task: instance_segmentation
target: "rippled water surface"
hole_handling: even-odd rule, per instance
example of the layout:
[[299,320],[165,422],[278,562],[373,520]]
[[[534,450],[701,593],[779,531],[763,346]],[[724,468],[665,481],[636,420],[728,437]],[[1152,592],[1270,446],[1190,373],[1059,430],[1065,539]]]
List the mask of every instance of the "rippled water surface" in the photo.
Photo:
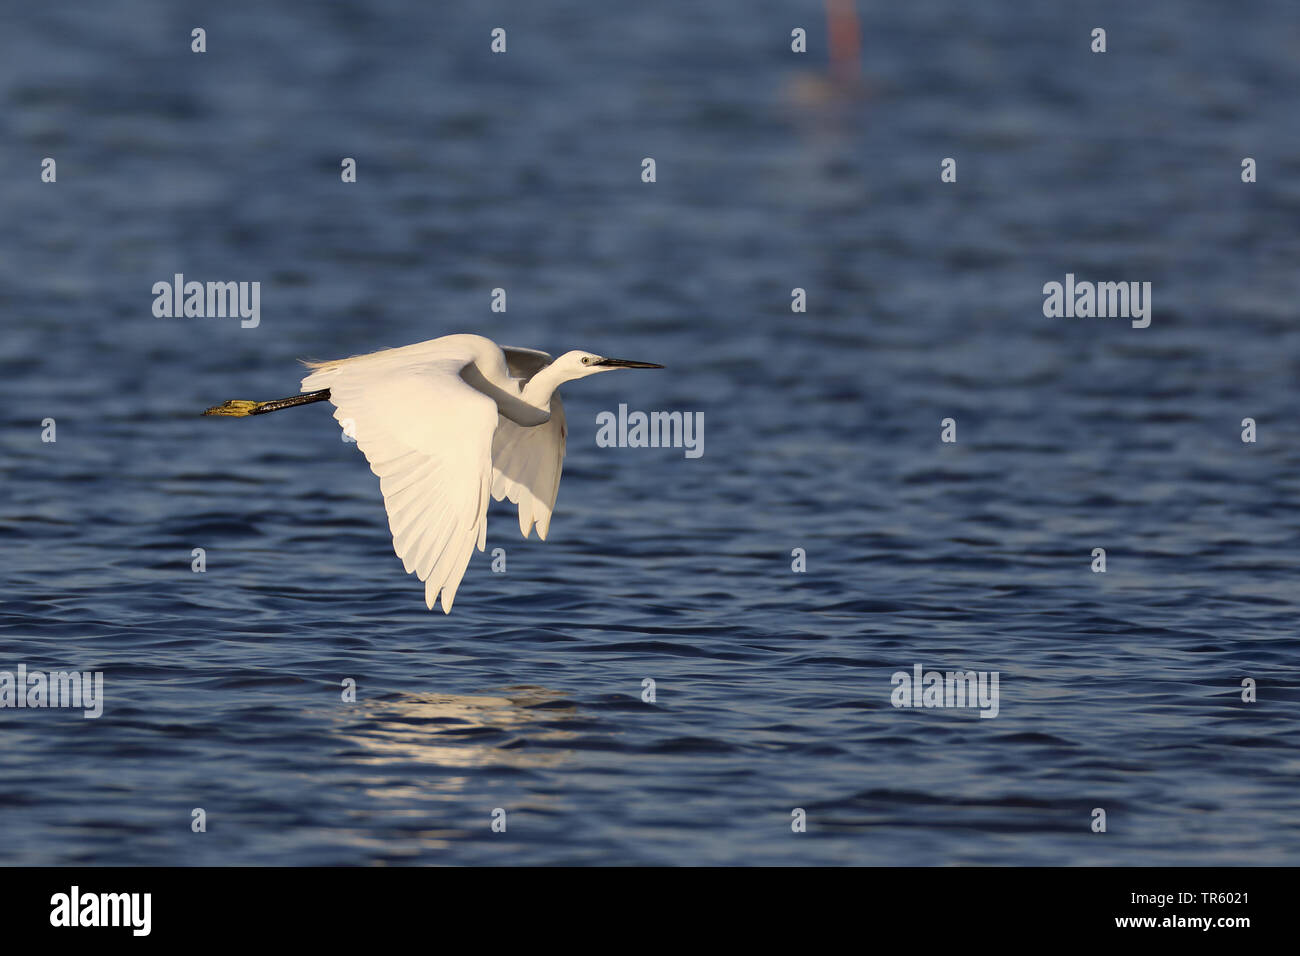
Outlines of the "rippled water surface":
[[[1300,859],[1297,594],[1300,148],[1300,18],[1294,5],[958,3],[863,4],[860,82],[831,80],[821,3],[479,4],[174,4],[142,1],[8,11],[0,39],[0,562],[0,668],[103,670],[108,701],[98,721],[60,710],[0,710],[0,860],[10,863],[1296,864]],[[512,511],[493,504],[487,547],[506,549],[506,574],[476,553],[450,616],[430,611],[392,553],[376,479],[321,405],[248,420],[197,418],[210,403],[295,392],[301,357],[329,358],[461,331],[557,352],[576,347],[667,364],[667,371],[611,374],[568,386],[569,454],[549,541],[520,540]],[[1000,672],[999,716],[890,706],[891,674],[915,666]],[[1065,276],[1153,283],[1153,323],[1043,317],[1041,287]],[[179,272],[197,280],[261,281],[261,321],[153,318],[151,286]],[[597,448],[595,414],[619,406],[704,412],[706,450]],[[1105,25],[1111,52],[1090,54],[1088,34]],[[808,28],[810,53],[789,52],[792,27]],[[508,29],[507,55],[488,52],[494,26]],[[339,182],[342,156],[358,159],[357,184]],[[958,159],[958,183],[939,183],[942,158]],[[188,51],[193,26],[207,28],[208,53]],[[1240,183],[1243,156],[1257,159],[1259,183]],[[38,181],[43,157],[57,159],[57,184]],[[808,833],[791,833],[791,809],[807,810]],[[807,290],[808,312],[791,313],[792,288]],[[1107,549],[1107,573],[1088,570],[1095,547]],[[656,159],[657,183],[640,182],[642,158]],[[957,444],[938,441],[946,417],[957,420]],[[1090,832],[1095,807],[1108,811],[1108,833]],[[508,290],[508,312],[488,308],[495,287]],[[1255,445],[1239,440],[1245,417],[1259,423]],[[1240,701],[1245,677],[1258,681],[1258,703]],[[807,549],[807,573],[791,572],[793,548]],[[207,811],[207,833],[190,832],[193,808]]]

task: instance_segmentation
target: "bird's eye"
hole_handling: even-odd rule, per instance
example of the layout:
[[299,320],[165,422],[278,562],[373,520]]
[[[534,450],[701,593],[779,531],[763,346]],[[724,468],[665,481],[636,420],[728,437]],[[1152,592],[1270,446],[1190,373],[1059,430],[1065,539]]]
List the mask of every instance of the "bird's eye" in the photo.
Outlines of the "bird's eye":
[[590,363],[590,356],[583,356],[581,360],[582,364],[586,365]]

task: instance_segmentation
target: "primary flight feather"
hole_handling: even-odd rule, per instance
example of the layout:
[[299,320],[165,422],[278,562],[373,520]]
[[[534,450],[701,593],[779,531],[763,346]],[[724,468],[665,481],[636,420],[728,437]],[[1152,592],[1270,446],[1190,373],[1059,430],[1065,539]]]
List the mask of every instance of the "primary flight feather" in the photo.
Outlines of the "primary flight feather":
[[545,540],[559,487],[567,430],[558,388],[564,382],[619,368],[662,368],[656,364],[608,358],[583,351],[569,351],[557,359],[537,350],[503,347],[480,335],[455,334],[411,345],[332,361],[306,363],[312,370],[301,382],[302,395],[264,402],[233,400],[206,410],[203,414],[243,417],[326,400],[335,406],[334,417],[357,444],[379,479],[395,550],[407,570],[424,582],[426,606],[431,610],[438,599],[448,614],[475,546],[485,550],[488,497],[517,504],[520,529],[525,538],[535,526],[539,538]]

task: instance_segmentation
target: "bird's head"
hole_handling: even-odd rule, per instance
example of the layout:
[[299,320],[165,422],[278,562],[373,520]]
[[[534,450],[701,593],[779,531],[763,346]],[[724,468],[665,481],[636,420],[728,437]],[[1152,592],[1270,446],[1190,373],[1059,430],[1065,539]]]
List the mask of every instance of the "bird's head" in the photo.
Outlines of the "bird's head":
[[557,371],[563,372],[566,380],[574,380],[601,372],[630,368],[664,368],[657,364],[621,359],[611,358],[580,350],[565,352],[553,363]]

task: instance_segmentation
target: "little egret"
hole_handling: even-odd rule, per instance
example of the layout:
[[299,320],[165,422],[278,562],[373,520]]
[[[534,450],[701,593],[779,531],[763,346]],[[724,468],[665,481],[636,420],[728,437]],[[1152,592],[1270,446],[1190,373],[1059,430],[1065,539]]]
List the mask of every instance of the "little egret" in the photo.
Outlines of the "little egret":
[[567,431],[558,385],[594,374],[624,368],[663,368],[656,364],[609,358],[577,349],[555,358],[538,350],[503,347],[480,335],[453,334],[415,344],[332,361],[303,363],[314,371],[301,380],[301,395],[270,401],[230,400],[202,414],[243,417],[329,400],[347,437],[354,438],[380,482],[396,555],[425,585],[426,606],[431,610],[440,594],[443,611],[448,614],[474,548],[485,550],[488,496],[517,504],[520,530],[525,539],[535,523],[539,539],[546,539],[560,479]]

